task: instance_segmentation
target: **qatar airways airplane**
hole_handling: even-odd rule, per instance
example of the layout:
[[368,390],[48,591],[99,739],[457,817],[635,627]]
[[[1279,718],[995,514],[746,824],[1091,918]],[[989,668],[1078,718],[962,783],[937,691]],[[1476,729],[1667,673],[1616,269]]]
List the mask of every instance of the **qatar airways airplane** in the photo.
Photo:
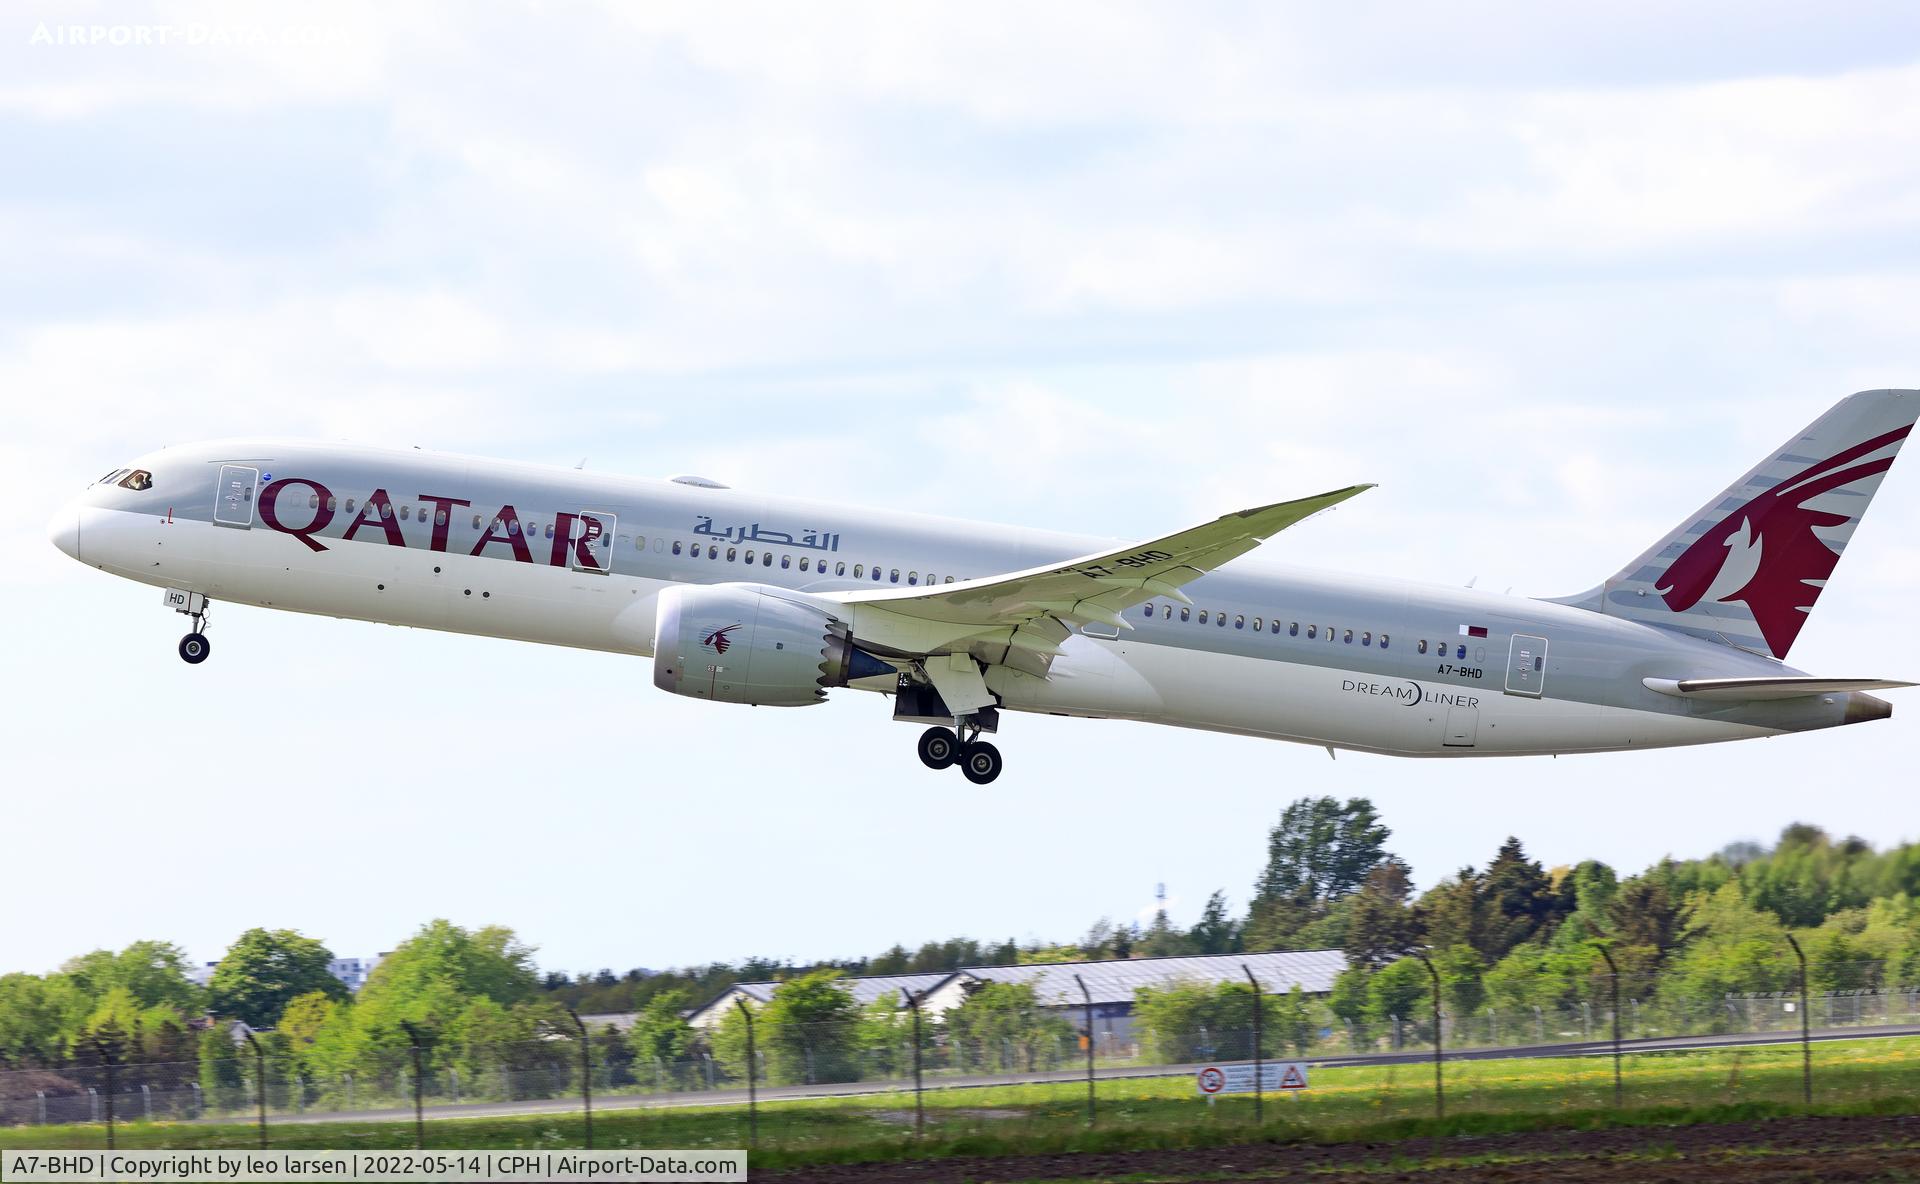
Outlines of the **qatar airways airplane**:
[[1844,399],[1593,590],[1543,601],[1236,561],[1285,528],[1365,491],[1367,484],[1233,513],[1162,538],[1130,543],[741,492],[696,476],[654,481],[435,453],[303,441],[233,440],[164,448],[103,476],[50,522],[53,543],[81,563],[164,589],[164,603],[193,620],[178,652],[190,664],[208,657],[207,614],[216,601],[650,656],[655,686],[674,694],[738,705],[813,706],[838,686],[891,694],[893,718],[924,725],[919,758],[986,784],[1003,768],[993,744],[1003,711],[1137,720],[1403,756],[1525,755],[1654,748],[1774,735],[1887,718],[1891,705],[1865,692],[1913,683],[1806,675],[1782,663],[1920,411],[1920,391],[1875,390]]

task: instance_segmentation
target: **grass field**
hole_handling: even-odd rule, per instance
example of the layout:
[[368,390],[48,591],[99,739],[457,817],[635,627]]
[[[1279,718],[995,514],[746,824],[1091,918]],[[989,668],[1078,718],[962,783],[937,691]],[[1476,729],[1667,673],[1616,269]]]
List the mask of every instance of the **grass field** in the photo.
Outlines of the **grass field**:
[[[1449,1062],[1446,1066],[1446,1118],[1436,1120],[1431,1065],[1316,1069],[1309,1094],[1266,1099],[1265,1123],[1256,1127],[1250,1095],[1200,1101],[1189,1078],[1102,1080],[1096,1086],[1096,1123],[1088,1130],[1086,1085],[1071,1083],[928,1091],[925,1136],[916,1138],[911,1093],[768,1103],[757,1114],[756,1169],[958,1155],[994,1155],[1219,1146],[1256,1141],[1336,1142],[1547,1129],[1594,1129],[1625,1124],[1742,1121],[1801,1112],[1801,1054],[1797,1044],[1705,1052],[1638,1054],[1625,1058],[1622,1109],[1613,1110],[1613,1063],[1607,1057]],[[1817,1112],[1831,1114],[1920,1113],[1920,1038],[1831,1042],[1814,1047],[1814,1094]],[[749,1116],[744,1106],[599,1111],[594,1117],[595,1147],[680,1148],[749,1146]],[[582,1146],[585,1126],[578,1114],[428,1120],[426,1145],[446,1149],[566,1148]],[[412,1147],[412,1122],[352,1122],[269,1125],[271,1147],[345,1150]],[[160,1149],[256,1146],[259,1131],[251,1124],[121,1123],[118,1147]],[[0,1128],[0,1149],[78,1149],[104,1146],[104,1127],[85,1125]]]

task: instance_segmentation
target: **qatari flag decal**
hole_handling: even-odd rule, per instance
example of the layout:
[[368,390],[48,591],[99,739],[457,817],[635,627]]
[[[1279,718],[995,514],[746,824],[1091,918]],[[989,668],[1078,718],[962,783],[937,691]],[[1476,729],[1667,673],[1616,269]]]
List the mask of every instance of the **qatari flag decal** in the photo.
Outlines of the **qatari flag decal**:
[[1475,638],[1487,638],[1489,634],[1488,627],[1462,624],[1460,628],[1460,635]]

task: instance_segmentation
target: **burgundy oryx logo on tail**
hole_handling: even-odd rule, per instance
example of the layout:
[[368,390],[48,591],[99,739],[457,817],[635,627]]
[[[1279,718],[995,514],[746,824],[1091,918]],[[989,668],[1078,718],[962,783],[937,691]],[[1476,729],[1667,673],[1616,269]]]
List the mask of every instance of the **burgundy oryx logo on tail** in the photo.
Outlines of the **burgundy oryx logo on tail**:
[[700,644],[704,647],[709,648],[719,654],[724,654],[732,644],[730,634],[735,630],[742,627],[743,623],[737,623],[715,630],[702,638]]
[[1807,502],[1859,480],[1890,470],[1892,455],[1853,465],[1856,460],[1903,440],[1911,426],[1884,433],[1810,466],[1738,507],[1689,546],[1667,569],[1657,587],[1670,611],[1686,612],[1712,592],[1714,603],[1744,602],[1775,657],[1785,656],[1839,556],[1815,534],[1816,528],[1838,527],[1858,516],[1810,509]]

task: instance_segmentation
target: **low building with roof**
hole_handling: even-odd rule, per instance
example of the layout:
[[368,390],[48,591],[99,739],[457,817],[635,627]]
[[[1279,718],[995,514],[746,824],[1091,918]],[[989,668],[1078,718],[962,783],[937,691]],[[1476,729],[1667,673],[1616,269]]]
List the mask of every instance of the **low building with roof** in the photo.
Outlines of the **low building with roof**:
[[[900,1004],[902,988],[918,996],[925,1014],[937,1017],[964,1003],[970,993],[986,982],[1029,984],[1041,1006],[1060,1013],[1084,1031],[1090,997],[1095,1041],[1113,1049],[1134,1042],[1133,1011],[1140,989],[1184,983],[1210,986],[1225,982],[1244,983],[1250,970],[1265,991],[1281,995],[1297,986],[1307,995],[1325,995],[1349,963],[1341,950],[1322,950],[1208,955],[969,967],[950,972],[844,978],[842,982],[862,1008],[885,996]],[[776,982],[739,983],[687,1015],[688,1022],[699,1029],[712,1029],[742,1000],[752,1009],[767,1005],[782,984]]]
[[[864,1008],[883,996],[900,1003],[902,989],[920,996],[954,977],[950,971],[911,974],[847,977],[841,981],[850,992],[856,1004]],[[756,1009],[769,1003],[782,983],[776,982],[749,982],[735,984],[707,1003],[690,1011],[685,1018],[696,1029],[708,1030],[717,1027],[727,1014],[741,1002]]]

